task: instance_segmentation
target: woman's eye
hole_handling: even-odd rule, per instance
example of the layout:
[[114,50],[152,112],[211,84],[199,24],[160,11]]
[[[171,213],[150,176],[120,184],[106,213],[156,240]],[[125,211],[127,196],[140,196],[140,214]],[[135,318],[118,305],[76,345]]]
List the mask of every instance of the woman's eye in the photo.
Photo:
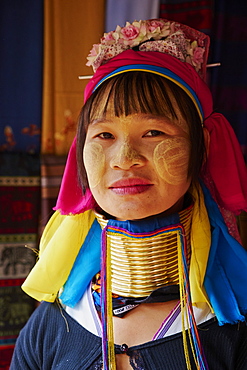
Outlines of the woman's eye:
[[143,136],[148,137],[154,137],[162,135],[164,135],[164,133],[158,130],[151,130],[149,131]]
[[104,139],[113,139],[114,137],[111,133],[107,132],[104,132],[100,134],[99,133],[98,137]]

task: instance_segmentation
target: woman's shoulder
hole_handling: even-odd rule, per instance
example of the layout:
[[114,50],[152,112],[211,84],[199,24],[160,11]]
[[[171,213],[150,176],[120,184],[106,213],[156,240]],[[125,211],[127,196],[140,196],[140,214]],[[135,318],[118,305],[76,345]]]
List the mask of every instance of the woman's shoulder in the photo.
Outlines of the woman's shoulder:
[[65,316],[64,311],[61,305],[56,301],[53,303],[42,301],[38,306],[33,312],[28,321],[20,333],[22,334],[26,332],[30,332],[31,328],[33,335],[35,332],[35,336],[43,334],[47,334],[52,333],[52,328],[55,327],[61,332],[66,331],[68,325],[72,326],[76,325],[70,317]]
[[59,302],[55,301],[54,303],[42,302],[36,309],[31,316],[29,320],[21,332],[32,333],[35,337],[44,339],[55,338],[58,340],[64,340],[68,337],[72,337],[77,336],[85,338],[90,339],[91,343],[97,343],[101,344],[101,339],[88,331],[69,315],[67,313]]
[[[69,365],[76,369],[78,368],[83,369],[83,364],[92,363],[101,355],[101,339],[89,332],[68,315],[58,302],[52,303],[42,302],[33,313],[26,325],[21,331],[17,341],[13,359],[14,369],[39,369],[42,363],[42,368],[53,369],[53,368],[64,369]],[[25,367],[23,362],[20,368],[17,364],[20,359],[29,365]],[[80,363],[81,367],[77,367],[77,362]]]

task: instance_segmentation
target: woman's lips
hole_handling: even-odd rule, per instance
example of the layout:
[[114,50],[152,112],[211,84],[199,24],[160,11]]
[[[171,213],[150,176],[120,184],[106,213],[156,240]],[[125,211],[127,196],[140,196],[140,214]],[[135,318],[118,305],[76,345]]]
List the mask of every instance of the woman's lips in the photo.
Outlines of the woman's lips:
[[111,190],[116,194],[121,195],[128,195],[139,194],[144,192],[148,190],[153,184],[144,179],[136,178],[130,178],[126,179],[122,179],[113,183],[109,188]]

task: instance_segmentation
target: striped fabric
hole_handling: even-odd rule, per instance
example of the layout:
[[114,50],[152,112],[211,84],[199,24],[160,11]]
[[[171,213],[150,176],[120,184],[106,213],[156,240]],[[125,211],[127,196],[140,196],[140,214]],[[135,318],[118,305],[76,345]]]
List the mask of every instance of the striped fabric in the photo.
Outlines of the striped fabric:
[[[7,370],[13,350],[15,342],[20,330],[26,323],[35,307],[35,301],[29,297],[21,290],[21,286],[29,272],[35,263],[36,255],[32,249],[37,249],[37,235],[40,204],[40,189],[39,160],[38,156],[33,156],[16,153],[1,153],[0,180],[0,287],[0,368]],[[19,173],[20,176],[13,176],[13,172]]]
[[42,155],[41,160],[41,226],[42,230],[46,224],[52,213],[52,209],[55,205],[60,186],[61,181],[66,161],[66,156]]

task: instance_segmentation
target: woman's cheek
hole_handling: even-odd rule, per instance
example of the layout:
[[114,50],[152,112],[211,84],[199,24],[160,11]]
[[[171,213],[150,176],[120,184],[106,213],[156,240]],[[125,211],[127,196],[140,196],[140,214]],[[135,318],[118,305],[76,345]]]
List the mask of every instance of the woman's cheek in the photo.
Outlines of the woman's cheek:
[[105,169],[105,155],[103,149],[101,145],[97,143],[88,143],[86,144],[85,144],[83,156],[84,162],[85,167],[88,179],[90,188],[95,188],[100,182],[103,176]]
[[189,155],[189,151],[190,145],[188,139],[181,137],[177,138],[168,138],[160,143],[155,147],[153,156],[156,169],[160,177],[168,183],[174,185],[178,185],[187,180],[188,170]]

